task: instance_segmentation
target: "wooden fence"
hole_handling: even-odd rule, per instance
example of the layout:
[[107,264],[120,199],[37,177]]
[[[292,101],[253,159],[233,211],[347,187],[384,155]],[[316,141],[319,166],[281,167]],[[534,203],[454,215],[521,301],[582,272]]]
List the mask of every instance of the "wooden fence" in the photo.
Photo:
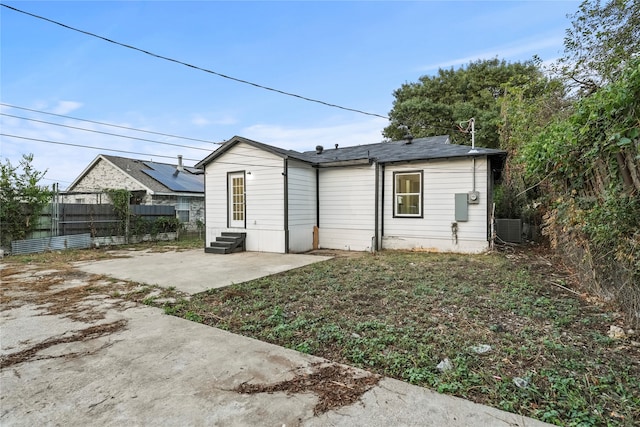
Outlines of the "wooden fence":
[[43,211],[37,228],[28,238],[34,238],[82,234],[88,233],[93,237],[102,237],[122,235],[128,233],[130,224],[133,219],[152,222],[160,218],[175,218],[175,210],[174,206],[152,205],[131,205],[128,221],[120,218],[112,205],[106,204],[60,204],[52,203]]

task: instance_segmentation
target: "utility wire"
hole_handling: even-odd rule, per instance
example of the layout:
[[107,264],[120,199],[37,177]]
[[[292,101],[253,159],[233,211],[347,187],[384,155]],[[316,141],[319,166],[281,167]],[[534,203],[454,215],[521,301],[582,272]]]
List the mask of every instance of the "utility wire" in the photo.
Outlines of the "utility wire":
[[[112,149],[76,144],[53,141],[0,133],[0,136],[3,136],[38,142],[76,147],[96,150],[100,150],[139,155],[146,156],[152,158],[154,157],[167,158],[175,160],[174,156],[159,155],[122,150]],[[216,160],[216,164],[221,164],[247,166],[252,168],[257,171],[268,169],[282,169],[282,165],[259,163],[255,163],[232,161],[226,161]],[[458,168],[445,171],[430,170],[427,172],[429,175],[452,174],[468,175],[469,171],[467,168]],[[274,160],[269,158],[249,155],[241,155],[248,159],[257,159]],[[183,160],[199,162],[202,159],[196,159],[184,158]],[[355,167],[359,170],[370,170],[370,167]]]
[[67,29],[100,39],[113,44],[137,51],[156,58],[172,62],[227,79],[284,95],[327,106],[366,115],[385,119],[389,119],[389,117],[382,115],[361,110],[342,106],[288,92],[230,76],[175,59],[161,55],[130,45],[119,42],[90,32],[73,27],[51,19],[28,12],[19,9],[5,4],[1,4],[2,6],[20,13],[55,24]]
[[219,145],[224,143],[221,142],[216,142],[205,140],[181,136],[174,135],[158,132],[134,128],[118,125],[102,122],[59,114],[44,111],[23,107],[13,105],[4,103],[0,103],[0,105],[12,108],[18,109],[49,115],[81,121],[107,126],[113,127],[140,132],[181,139],[215,144]]
[[[140,155],[144,156],[166,158],[171,159],[175,159],[175,156],[160,155],[156,155],[145,153],[105,148],[76,144],[60,142],[26,137],[2,133],[0,133],[0,136],[4,136],[14,138],[39,142],[68,146],[91,149],[107,151],[123,153]],[[201,159],[195,159],[185,158],[184,160],[199,162]]]
[[[167,158],[175,160],[176,157],[164,155],[158,155],[122,150],[100,147],[83,145],[39,139],[16,135],[0,133],[0,136],[4,136],[26,140],[45,143],[69,146],[83,148],[106,151],[118,152],[122,153],[133,154],[151,157],[158,157]],[[272,160],[272,158],[247,154],[243,154],[240,156],[248,159],[267,160]],[[257,167],[261,166],[260,164],[250,163],[242,163],[218,161],[218,163],[225,164],[236,164]],[[201,161],[203,159],[197,159],[186,158],[182,159],[197,162]],[[262,165],[264,167],[274,167],[276,166]]]
[[68,128],[72,129],[101,134],[123,138],[131,139],[135,140],[148,142],[165,145],[180,147],[185,148],[205,151],[209,152],[212,151],[211,149],[177,144],[153,140],[118,134],[95,130],[78,127],[40,120],[18,116],[13,115],[4,113],[0,113],[0,115],[25,120],[46,124]]
[[[0,136],[4,136],[8,137],[45,143],[97,150],[117,152],[119,153],[134,154],[143,156],[147,156],[151,158],[156,157],[174,159],[176,158],[172,156],[158,155],[122,150],[113,149],[91,146],[46,140],[8,134],[0,133]],[[282,165],[273,165],[249,163],[217,161],[217,163],[223,164],[248,166],[259,169],[264,168],[282,168]],[[265,157],[247,155],[243,155],[243,157],[259,159],[272,160]],[[202,159],[196,159],[184,158],[184,160],[199,162]]]

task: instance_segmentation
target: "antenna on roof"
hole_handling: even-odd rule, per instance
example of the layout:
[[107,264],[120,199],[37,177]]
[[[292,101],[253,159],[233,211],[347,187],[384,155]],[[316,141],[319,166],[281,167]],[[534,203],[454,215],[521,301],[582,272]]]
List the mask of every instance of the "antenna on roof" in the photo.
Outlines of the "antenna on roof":
[[466,122],[468,123],[467,128],[463,130],[462,127],[463,122],[460,123],[459,127],[462,132],[471,134],[471,138],[472,146],[470,152],[469,150],[469,154],[474,154],[479,152],[475,147],[475,118],[471,118]]
[[472,147],[469,153],[478,153],[478,150],[476,150],[475,145],[475,120],[476,119],[472,118],[470,120],[471,131]]

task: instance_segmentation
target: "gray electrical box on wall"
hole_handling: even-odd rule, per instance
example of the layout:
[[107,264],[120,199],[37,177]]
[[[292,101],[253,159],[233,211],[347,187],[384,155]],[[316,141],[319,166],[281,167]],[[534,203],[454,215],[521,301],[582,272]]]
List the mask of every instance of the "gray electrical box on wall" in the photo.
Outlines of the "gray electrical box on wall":
[[468,193],[455,193],[455,220],[461,222],[468,221]]

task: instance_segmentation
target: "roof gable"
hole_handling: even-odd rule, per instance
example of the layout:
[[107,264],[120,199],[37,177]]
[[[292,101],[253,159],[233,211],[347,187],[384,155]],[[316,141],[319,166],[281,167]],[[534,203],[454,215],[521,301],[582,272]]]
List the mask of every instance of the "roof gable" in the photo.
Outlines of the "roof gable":
[[230,150],[233,147],[240,143],[244,143],[256,148],[266,151],[282,158],[295,158],[302,161],[307,161],[302,154],[293,150],[287,150],[259,142],[246,138],[238,136],[234,136],[209,155],[195,165],[196,168],[201,168],[212,162],[219,157]]

